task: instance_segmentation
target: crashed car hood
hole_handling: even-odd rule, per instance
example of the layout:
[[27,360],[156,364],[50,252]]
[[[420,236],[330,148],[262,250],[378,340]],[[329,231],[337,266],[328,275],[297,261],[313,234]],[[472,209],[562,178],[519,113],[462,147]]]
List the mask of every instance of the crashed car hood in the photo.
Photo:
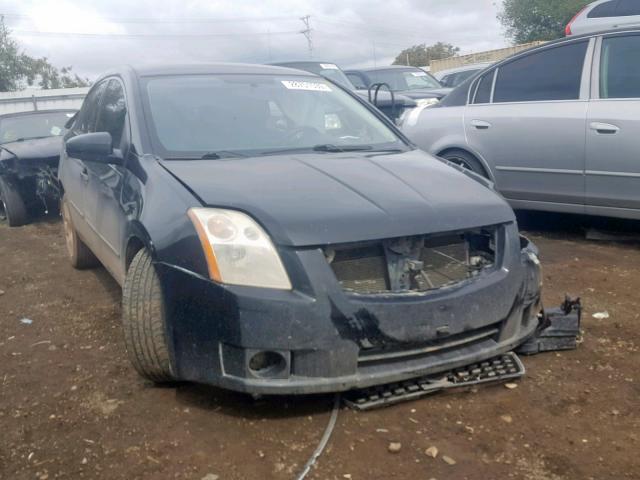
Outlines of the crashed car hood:
[[327,245],[459,230],[514,221],[514,212],[499,195],[457,170],[418,150],[394,154],[353,153],[288,155],[216,160],[159,160],[164,167],[207,206],[242,210],[251,215],[266,227],[275,242],[281,245],[298,246]]
[[21,161],[27,161],[32,162],[36,161],[55,162],[56,166],[59,157],[62,144],[62,136],[54,136],[38,139],[36,139],[0,144],[0,148],[3,152],[0,158],[7,158],[12,157]]

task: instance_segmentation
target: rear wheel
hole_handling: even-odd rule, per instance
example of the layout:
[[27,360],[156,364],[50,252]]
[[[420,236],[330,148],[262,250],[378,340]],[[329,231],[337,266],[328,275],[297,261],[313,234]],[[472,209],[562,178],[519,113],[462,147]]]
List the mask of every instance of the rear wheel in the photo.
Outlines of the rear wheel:
[[28,221],[28,212],[24,201],[16,185],[4,177],[0,176],[0,222],[6,222],[9,226],[14,227],[25,225]]
[[133,365],[140,375],[147,379],[157,383],[163,383],[175,381],[174,369],[170,354],[167,330],[167,321],[165,305],[159,278],[154,266],[150,255],[146,249],[142,249],[134,257],[128,270],[123,290],[123,322],[125,341],[129,357]]
[[72,266],[77,269],[86,269],[98,266],[99,262],[87,245],[82,241],[78,235],[72,220],[68,203],[65,197],[62,198],[61,205],[65,242],[67,250]]
[[490,178],[481,162],[473,155],[463,150],[450,150],[443,152],[440,156],[453,163],[461,166],[473,172],[486,178]]

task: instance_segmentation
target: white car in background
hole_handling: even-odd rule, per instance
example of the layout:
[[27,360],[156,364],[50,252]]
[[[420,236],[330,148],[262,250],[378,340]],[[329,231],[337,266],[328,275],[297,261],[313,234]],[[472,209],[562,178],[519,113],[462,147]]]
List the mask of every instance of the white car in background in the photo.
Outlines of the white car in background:
[[486,62],[482,63],[478,63],[466,65],[459,67],[439,71],[433,74],[436,79],[441,83],[443,87],[450,88],[455,88],[466,80],[492,65],[494,62]]
[[640,26],[640,0],[599,0],[588,5],[578,12],[566,27],[566,36],[588,34],[603,31],[621,29],[626,29]]

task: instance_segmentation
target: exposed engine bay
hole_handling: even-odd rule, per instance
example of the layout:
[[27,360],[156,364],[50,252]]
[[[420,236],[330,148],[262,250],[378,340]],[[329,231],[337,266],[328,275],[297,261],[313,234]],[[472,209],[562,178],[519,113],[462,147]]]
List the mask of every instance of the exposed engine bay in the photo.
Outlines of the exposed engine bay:
[[495,266],[496,250],[496,228],[488,227],[454,234],[408,237],[367,244],[355,245],[325,249],[325,255],[339,281],[345,290],[364,294],[414,292],[422,292],[454,285],[470,279]]

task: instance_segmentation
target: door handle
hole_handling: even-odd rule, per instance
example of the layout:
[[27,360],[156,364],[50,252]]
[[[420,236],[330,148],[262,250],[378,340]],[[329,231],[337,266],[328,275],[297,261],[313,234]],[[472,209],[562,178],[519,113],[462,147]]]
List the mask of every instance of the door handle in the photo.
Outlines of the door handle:
[[88,183],[89,179],[89,174],[87,169],[86,167],[82,169],[80,173],[80,176],[84,183]]
[[621,129],[615,125],[605,123],[597,122],[592,122],[590,125],[590,129],[595,131],[599,134],[609,134],[609,135],[618,133]]
[[489,122],[481,120],[472,120],[470,124],[476,128],[476,129],[483,130],[489,129],[492,126]]

